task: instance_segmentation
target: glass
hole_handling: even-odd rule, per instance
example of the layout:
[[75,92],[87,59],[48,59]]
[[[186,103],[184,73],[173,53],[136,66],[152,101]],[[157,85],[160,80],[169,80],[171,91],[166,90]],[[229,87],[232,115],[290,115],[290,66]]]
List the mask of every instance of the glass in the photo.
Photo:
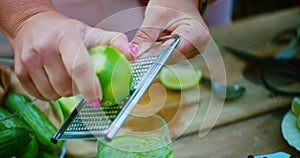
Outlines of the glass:
[[98,139],[98,150],[97,157],[100,158],[108,157],[113,158],[145,158],[149,157],[154,158],[173,158],[173,151],[169,132],[168,125],[165,120],[161,117],[155,114],[145,114],[141,115],[129,115],[126,121],[117,134],[111,141],[107,141],[104,139]]

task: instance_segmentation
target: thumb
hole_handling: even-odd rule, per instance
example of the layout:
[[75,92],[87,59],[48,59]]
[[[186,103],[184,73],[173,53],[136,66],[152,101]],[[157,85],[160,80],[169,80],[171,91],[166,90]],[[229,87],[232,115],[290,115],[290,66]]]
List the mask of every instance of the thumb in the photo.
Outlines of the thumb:
[[141,27],[136,33],[132,41],[131,40],[131,44],[134,44],[138,46],[139,50],[138,55],[139,55],[144,52],[151,48],[155,43],[159,37],[160,34],[163,30],[161,28],[145,27]]

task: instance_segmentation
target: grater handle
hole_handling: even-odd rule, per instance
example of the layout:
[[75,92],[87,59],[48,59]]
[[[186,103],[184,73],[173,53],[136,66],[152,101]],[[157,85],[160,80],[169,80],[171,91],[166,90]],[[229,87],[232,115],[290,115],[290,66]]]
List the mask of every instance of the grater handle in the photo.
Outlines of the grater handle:
[[111,125],[105,138],[105,139],[109,141],[112,140],[131,112],[139,101],[159,72],[163,66],[167,61],[177,46],[180,40],[180,36],[176,34],[172,34],[174,35],[164,36],[157,40],[162,41],[170,39],[174,39],[174,40],[167,49],[163,50],[163,51],[158,57],[154,64],[144,76],[139,85],[125,105],[124,108],[116,118],[112,125]]

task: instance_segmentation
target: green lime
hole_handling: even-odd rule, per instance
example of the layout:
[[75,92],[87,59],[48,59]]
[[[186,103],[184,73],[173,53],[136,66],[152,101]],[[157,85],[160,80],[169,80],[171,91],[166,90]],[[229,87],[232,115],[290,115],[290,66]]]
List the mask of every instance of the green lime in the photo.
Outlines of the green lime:
[[148,136],[123,135],[122,136],[118,136],[114,138],[111,142],[108,142],[105,144],[100,141],[99,140],[97,157],[100,158],[105,157],[109,157],[136,158],[169,158],[173,158],[173,151],[171,147],[165,142],[163,140]]
[[291,105],[291,109],[293,113],[296,117],[298,117],[300,113],[300,97],[294,97]]
[[202,77],[202,71],[198,69],[193,68],[188,66],[184,66],[179,64],[178,65],[174,64],[176,65],[171,65],[163,67],[160,73],[160,79],[162,83],[166,88],[174,90],[182,90],[191,88],[197,85],[200,81]]
[[109,46],[96,46],[89,50],[96,73],[101,85],[103,96],[101,103],[102,106],[111,106],[115,105],[121,101],[125,98],[130,94],[130,89],[132,82],[132,70],[130,64],[128,60],[120,51],[113,47]]
[[57,102],[61,108],[65,118],[69,116],[71,113],[76,107],[81,100],[81,96],[72,96],[70,97],[63,97],[57,100]]

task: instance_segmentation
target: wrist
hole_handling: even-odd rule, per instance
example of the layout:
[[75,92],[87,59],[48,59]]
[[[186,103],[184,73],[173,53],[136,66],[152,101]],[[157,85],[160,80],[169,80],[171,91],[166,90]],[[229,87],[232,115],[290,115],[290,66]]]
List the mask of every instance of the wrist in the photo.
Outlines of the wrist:
[[14,38],[22,25],[26,20],[37,14],[42,12],[51,10],[55,10],[51,0],[41,0],[43,1],[37,0],[20,0],[16,1],[6,0],[1,0],[0,5],[0,24],[1,30],[5,32],[6,36],[10,38]]

